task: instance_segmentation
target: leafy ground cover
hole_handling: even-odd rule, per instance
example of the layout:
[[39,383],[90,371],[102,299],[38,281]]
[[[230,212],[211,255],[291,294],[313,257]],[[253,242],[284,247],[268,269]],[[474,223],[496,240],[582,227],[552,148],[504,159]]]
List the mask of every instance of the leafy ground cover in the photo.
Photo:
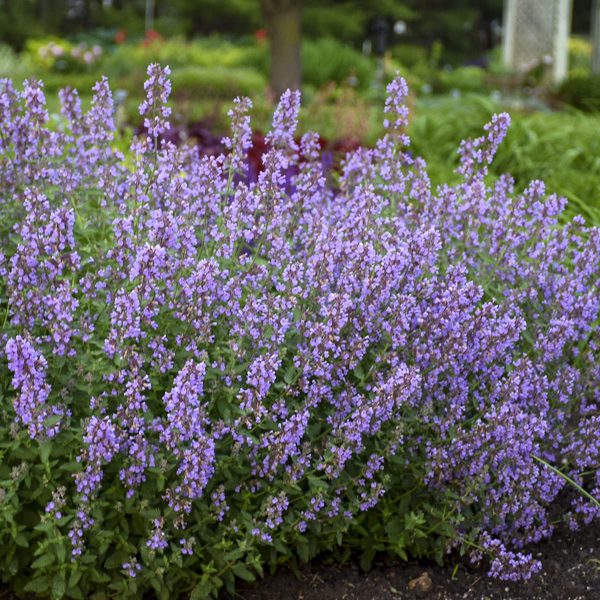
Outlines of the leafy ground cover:
[[[413,600],[420,597],[429,600],[595,600],[600,594],[600,565],[598,561],[598,548],[600,544],[600,529],[596,523],[578,532],[558,531],[552,539],[531,547],[531,551],[544,565],[543,571],[526,582],[504,582],[487,577],[484,569],[471,567],[459,559],[444,566],[426,560],[402,562],[377,559],[369,572],[362,571],[356,562],[340,565],[318,559],[299,566],[298,570],[292,571],[285,567],[257,582],[252,583],[238,582],[235,594],[222,593],[219,600]],[[0,600],[16,600],[16,596],[8,589],[0,589]]]
[[506,582],[488,578],[482,569],[470,568],[461,561],[444,567],[431,562],[415,561],[400,564],[396,561],[378,561],[369,573],[362,572],[355,563],[343,566],[314,562],[304,565],[296,574],[285,569],[255,585],[243,584],[239,586],[236,595],[223,594],[222,600],[410,600],[420,597],[429,600],[595,600],[600,594],[600,565],[598,561],[598,549],[600,545],[600,529],[597,524],[578,532],[558,531],[553,538],[529,548],[543,562],[544,570],[527,582]]
[[[519,192],[510,176],[489,177],[488,169],[510,127],[508,114],[494,115],[480,136],[460,143],[456,179],[433,190],[425,164],[409,146],[405,81],[397,77],[388,88],[382,137],[371,147],[349,152],[333,185],[325,175],[317,134],[295,135],[300,108],[299,94],[286,92],[276,110],[257,179],[246,177],[252,141],[249,100],[236,100],[231,111],[232,130],[222,154],[201,156],[192,146],[158,143],[170,119],[168,70],[151,65],[140,110],[145,128],[124,153],[115,140],[113,100],[106,80],[97,83],[89,111],[83,111],[74,90],[61,93],[61,117],[50,124],[40,84],[28,81],[21,92],[2,81],[0,176],[0,312],[2,319],[0,366],[0,573],[13,588],[55,597],[138,597],[146,591],[164,599],[181,593],[203,599],[285,565],[296,566],[324,553],[340,563],[355,555],[366,570],[379,553],[442,561],[454,551],[498,580],[525,581],[543,569],[528,545],[551,537],[557,526],[588,529],[598,516],[600,438],[599,413],[600,230],[579,217],[562,220],[565,202],[536,179]],[[584,492],[559,506],[569,478]]]

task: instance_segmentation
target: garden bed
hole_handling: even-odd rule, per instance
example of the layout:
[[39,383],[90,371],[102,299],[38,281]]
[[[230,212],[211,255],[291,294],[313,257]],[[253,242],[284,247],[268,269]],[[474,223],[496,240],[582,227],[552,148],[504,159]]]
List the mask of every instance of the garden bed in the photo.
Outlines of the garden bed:
[[223,595],[221,600],[241,599],[250,600],[399,600],[422,597],[431,600],[589,600],[600,598],[600,524],[596,524],[575,533],[562,529],[553,538],[530,549],[535,557],[542,561],[543,571],[528,582],[508,583],[487,577],[485,570],[452,564],[442,567],[434,563],[412,561],[404,563],[392,562],[379,562],[371,572],[363,573],[356,564],[341,566],[327,565],[314,561],[295,574],[290,571],[283,571],[267,578],[255,585],[240,585],[236,596]]
[[[484,570],[455,563],[442,567],[434,563],[414,561],[405,562],[379,561],[369,573],[362,572],[356,563],[342,566],[322,563],[316,560],[304,566],[296,573],[286,569],[255,584],[238,584],[236,595],[222,594],[220,600],[407,600],[415,598],[434,600],[591,600],[600,597],[600,522],[574,533],[562,528],[552,539],[531,548],[532,553],[543,562],[543,572],[527,582],[508,583],[488,578]],[[16,600],[17,596],[3,588],[0,592],[0,600]],[[425,584],[426,590],[414,589]]]
[[[0,574],[13,589],[55,599],[96,600],[143,598],[205,600],[227,593],[243,597],[256,593],[235,584],[262,580],[257,590],[283,587],[285,598],[294,597],[283,570],[326,556],[369,572],[360,591],[357,570],[306,568],[294,591],[302,599],[317,583],[320,597],[366,598],[409,591],[433,596],[443,581],[466,582],[466,594],[488,584],[483,597],[504,597],[513,592],[569,594],[568,586],[593,572],[597,531],[589,525],[600,517],[600,289],[600,230],[579,216],[561,225],[566,201],[549,193],[538,179],[519,192],[509,175],[490,179],[488,167],[508,130],[510,115],[494,115],[481,136],[461,142],[455,181],[433,190],[424,162],[408,149],[407,83],[399,77],[388,86],[383,137],[371,148],[348,153],[330,184],[317,133],[295,138],[300,108],[299,93],[285,92],[276,110],[257,177],[251,177],[249,156],[255,147],[247,99],[237,99],[231,112],[232,133],[217,156],[158,141],[169,128],[169,69],[153,63],[147,70],[146,99],[139,107],[146,134],[133,137],[126,155],[115,147],[114,105],[107,79],[99,82],[87,114],[73,90],[61,92],[61,120],[53,127],[39,83],[27,82],[19,92],[6,80],[0,93],[0,241],[0,300],[3,328],[0,343]],[[452,569],[444,572],[421,562],[402,572],[376,561],[383,556],[434,558]],[[550,537],[557,523],[586,528],[584,536],[559,537],[547,558],[539,542]],[[448,547],[472,564],[481,563],[478,572],[457,567]],[[557,586],[550,580],[556,572],[569,581]],[[265,581],[264,572],[283,573]]]

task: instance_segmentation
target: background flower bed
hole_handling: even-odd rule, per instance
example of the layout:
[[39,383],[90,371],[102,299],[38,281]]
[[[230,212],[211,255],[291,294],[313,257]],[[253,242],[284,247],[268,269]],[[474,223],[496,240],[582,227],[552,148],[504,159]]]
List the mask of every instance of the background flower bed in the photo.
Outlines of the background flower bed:
[[[409,128],[418,154],[426,157],[433,183],[454,180],[456,140],[477,135],[481,124],[495,113],[510,109],[514,124],[491,169],[491,174],[511,173],[520,192],[532,178],[544,179],[549,191],[568,197],[567,215],[583,214],[590,223],[600,223],[600,195],[596,183],[600,173],[596,135],[599,119],[597,111],[587,114],[570,109],[569,105],[584,108],[598,103],[593,76],[589,75],[591,47],[589,42],[575,36],[570,42],[570,79],[556,90],[524,78],[533,100],[522,90],[509,93],[493,78],[505,76],[498,51],[490,52],[488,69],[447,62],[450,56],[439,41],[429,48],[403,43],[392,46],[384,62],[383,81],[388,83],[398,69],[404,74],[413,92],[410,103],[415,111]],[[60,110],[55,92],[66,85],[80,90],[84,107],[89,107],[91,86],[103,75],[107,75],[115,92],[117,129],[124,130],[124,148],[129,145],[129,127],[136,129],[141,124],[138,112],[146,64],[154,61],[172,65],[174,124],[182,129],[200,120],[213,122],[215,136],[227,130],[232,98],[239,94],[253,97],[253,121],[257,130],[267,130],[275,104],[265,96],[269,72],[268,44],[261,36],[214,35],[187,40],[182,37],[132,36],[118,43],[102,29],[66,39],[52,37],[30,40],[19,55],[9,47],[0,45],[0,77],[9,77],[20,84],[28,77],[44,79],[51,114]],[[299,133],[315,130],[329,140],[353,138],[370,147],[383,133],[378,112],[383,96],[375,57],[362,55],[339,28],[326,19],[323,37],[307,37],[303,42],[303,107],[300,114]],[[228,15],[240,14],[241,7],[231,10],[221,7]],[[343,21],[354,22],[345,15]]]
[[[76,93],[62,93],[63,118],[50,126],[39,84],[27,83],[22,94],[2,83],[2,329],[0,447],[2,573],[13,586],[55,596],[136,596],[149,588],[162,598],[184,590],[202,598],[283,563],[306,560],[325,550],[340,560],[357,551],[366,569],[378,551],[442,560],[449,549],[461,549],[472,561],[487,560],[491,575],[511,579],[529,576],[541,566],[519,548],[552,534],[554,524],[548,513],[566,481],[537,458],[559,467],[594,494],[598,494],[598,342],[600,233],[580,218],[558,224],[565,202],[547,193],[539,180],[514,195],[510,176],[487,180],[487,168],[508,128],[508,115],[494,117],[481,138],[461,143],[458,182],[432,191],[424,163],[407,152],[406,85],[399,78],[390,85],[383,136],[372,148],[349,153],[335,187],[326,185],[316,135],[294,139],[299,96],[287,93],[276,111],[261,174],[248,186],[244,177],[251,140],[247,100],[235,102],[227,154],[200,158],[194,149],[157,143],[167,126],[169,84],[161,67],[152,66],[141,111],[148,134],[134,139],[126,156],[114,147],[112,99],[106,81],[98,83],[89,113],[82,114]],[[564,516],[573,527],[597,517],[597,505],[579,496]]]

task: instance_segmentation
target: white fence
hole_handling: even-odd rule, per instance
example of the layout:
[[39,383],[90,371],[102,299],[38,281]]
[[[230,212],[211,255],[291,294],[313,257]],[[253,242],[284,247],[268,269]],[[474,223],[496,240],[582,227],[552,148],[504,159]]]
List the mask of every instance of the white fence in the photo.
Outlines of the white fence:
[[568,39],[571,27],[572,0],[504,0],[503,43],[504,61],[507,67],[520,72],[525,71],[541,61],[548,61],[551,65],[553,80],[557,83],[566,77],[568,69]]

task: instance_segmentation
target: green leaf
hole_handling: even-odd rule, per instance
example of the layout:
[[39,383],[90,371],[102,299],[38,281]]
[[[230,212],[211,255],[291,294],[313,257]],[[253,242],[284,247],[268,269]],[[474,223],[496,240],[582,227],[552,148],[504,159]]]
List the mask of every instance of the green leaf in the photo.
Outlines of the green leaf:
[[[39,486],[39,487],[33,490],[30,496],[30,499],[34,500],[35,499],[40,498],[39,497],[47,494],[47,491],[45,487],[41,486]],[[46,463],[46,468],[48,473],[50,468],[50,463]]]
[[343,536],[342,532],[338,529],[336,531],[336,542],[338,546],[341,546],[343,542]]
[[227,592],[230,596],[235,596],[235,579],[230,572],[224,575],[224,580],[225,588]]
[[171,593],[168,587],[164,586],[160,589],[158,600],[169,600],[171,597]]
[[232,570],[235,575],[246,581],[251,582],[255,581],[256,578],[254,574],[248,569],[244,563],[237,563],[233,565]]
[[42,521],[35,526],[34,530],[48,533],[54,530],[55,526],[50,520],[46,520],[48,521]]
[[291,366],[288,366],[284,373],[284,379],[285,383],[289,385],[293,383],[297,375],[298,370],[297,369],[294,365],[289,365]]
[[104,565],[106,569],[113,569],[120,568],[123,563],[127,558],[127,554],[121,551],[117,551],[108,557]]
[[353,373],[358,379],[362,380],[364,377],[364,370],[361,362],[353,369]]
[[41,577],[37,577],[29,581],[24,588],[24,591],[36,593],[46,593],[49,591],[50,583],[50,579],[46,575]]
[[373,560],[375,556],[376,552],[374,547],[370,547],[363,552],[360,559],[360,566],[363,571],[368,571],[371,569]]
[[409,531],[413,531],[421,526],[425,524],[425,517],[420,513],[416,513],[411,511],[410,513],[405,514],[405,528]]
[[259,576],[264,576],[263,566],[260,559],[258,555],[252,554],[247,560],[247,564],[258,573]]
[[163,589],[164,589],[162,585],[160,580],[155,575],[151,575],[148,580],[150,584],[155,591],[156,593],[160,595]]
[[183,557],[181,553],[179,552],[175,552],[172,557],[172,563],[179,567],[180,568],[182,568],[183,564]]
[[72,472],[77,472],[81,470],[82,469],[81,464],[81,463],[74,461],[69,461],[71,462],[66,462],[61,464],[60,467],[61,470],[71,473]]
[[204,600],[209,598],[212,590],[212,586],[208,585],[204,582],[200,581],[193,589],[190,595],[189,600]]
[[16,545],[22,547],[26,548],[29,547],[29,542],[26,536],[22,533],[18,533],[14,539]]
[[19,562],[16,556],[13,556],[13,557],[8,566],[7,571],[11,576],[15,576],[17,573],[19,569]]
[[398,517],[394,517],[388,521],[385,525],[385,530],[387,534],[392,541],[403,533],[404,527],[402,520]]
[[14,519],[13,512],[10,508],[6,508],[6,509],[1,512],[3,513],[0,513],[1,517],[5,522],[13,524],[14,523]]
[[83,592],[79,586],[74,586],[72,587],[68,587],[67,591],[67,595],[70,597],[74,598],[77,600],[84,600]]
[[55,556],[51,553],[46,553],[41,556],[34,561],[31,565],[32,569],[37,569],[47,567],[55,563]]
[[44,443],[40,445],[40,457],[41,461],[43,464],[47,464],[49,459],[49,458],[52,448],[51,442],[44,442]]
[[397,542],[393,547],[394,552],[399,555],[401,559],[405,561],[408,561],[408,556],[404,547],[404,540],[400,541],[402,542]]
[[63,418],[63,416],[59,414],[55,415],[52,415],[45,419],[44,424],[48,427],[50,427],[59,423]]
[[237,547],[227,552],[225,556],[225,560],[228,562],[232,562],[239,559],[243,556],[244,552],[241,548]]
[[64,563],[66,559],[66,549],[65,544],[61,541],[57,541],[54,545],[54,549],[59,562]]
[[298,555],[302,562],[308,562],[310,559],[310,555],[309,548],[308,544],[304,541],[297,543],[296,550]]
[[68,582],[68,587],[70,588],[75,587],[78,583],[82,576],[82,573],[79,569],[75,568],[75,569],[71,571]]
[[60,573],[55,575],[52,581],[52,597],[58,599],[63,598],[66,592],[66,584],[65,580],[64,573]]
[[228,400],[225,396],[222,395],[217,398],[216,402],[216,406],[220,416],[223,418],[229,418],[231,414],[231,406]]
[[326,490],[330,487],[329,486],[328,482],[313,476],[308,476],[308,481],[312,489],[313,488],[314,488]]
[[[96,569],[92,569],[89,574],[89,580],[95,583],[106,583],[111,581],[111,577],[108,574],[100,572]],[[119,560],[119,566],[125,561],[123,560]]]

